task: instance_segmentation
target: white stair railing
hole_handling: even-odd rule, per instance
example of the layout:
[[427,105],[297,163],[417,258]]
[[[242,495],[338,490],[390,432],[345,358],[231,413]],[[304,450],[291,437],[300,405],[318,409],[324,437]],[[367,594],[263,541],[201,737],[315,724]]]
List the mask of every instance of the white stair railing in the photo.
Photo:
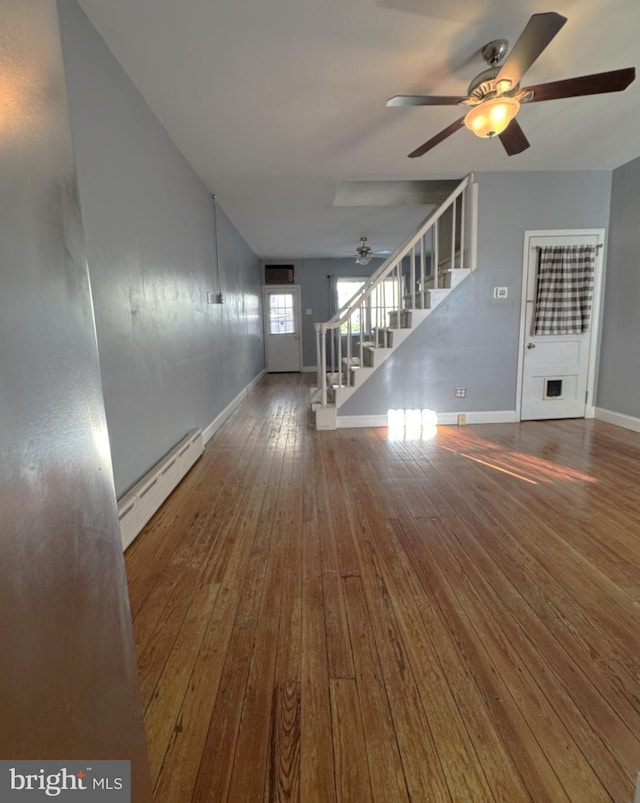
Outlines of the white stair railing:
[[429,301],[429,291],[442,288],[445,273],[461,269],[476,269],[477,213],[477,187],[471,174],[462,180],[442,204],[421,223],[415,230],[385,261],[342,308],[327,322],[315,324],[318,374],[318,386],[321,390],[320,406],[327,407],[329,388],[351,386],[354,382],[354,369],[364,365],[363,351],[370,345],[389,347],[392,329],[411,327],[411,309],[425,309]]

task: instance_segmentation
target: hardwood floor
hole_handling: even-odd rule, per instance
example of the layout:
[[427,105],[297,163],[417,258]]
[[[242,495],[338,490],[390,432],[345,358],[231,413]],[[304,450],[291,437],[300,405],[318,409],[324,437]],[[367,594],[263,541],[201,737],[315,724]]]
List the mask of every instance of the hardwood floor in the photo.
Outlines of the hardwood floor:
[[598,422],[577,420],[440,428],[434,438],[392,437],[385,428],[315,432],[307,404],[307,375],[268,376],[247,398],[208,445],[204,456],[125,554],[156,803],[282,801],[305,803],[427,801],[631,803],[640,761],[640,435]]

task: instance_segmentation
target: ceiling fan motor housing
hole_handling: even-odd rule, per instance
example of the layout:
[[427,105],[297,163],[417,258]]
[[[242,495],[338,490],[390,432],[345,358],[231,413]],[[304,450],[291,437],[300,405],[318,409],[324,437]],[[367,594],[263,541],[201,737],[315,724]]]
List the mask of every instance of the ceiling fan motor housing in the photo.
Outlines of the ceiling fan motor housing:
[[490,66],[494,66],[500,63],[506,54],[508,47],[508,40],[504,39],[497,39],[491,41],[482,48],[481,52],[484,59]]
[[487,69],[480,73],[470,82],[467,93],[470,99],[473,98],[481,101],[496,91],[495,84],[495,80],[500,71],[500,67],[496,66]]
[[481,101],[495,94],[496,90],[495,80],[501,69],[500,63],[506,54],[508,47],[508,41],[505,39],[498,39],[490,42],[483,47],[481,51],[483,58],[490,66],[473,78],[468,87],[467,94],[466,105],[472,105],[474,101]]

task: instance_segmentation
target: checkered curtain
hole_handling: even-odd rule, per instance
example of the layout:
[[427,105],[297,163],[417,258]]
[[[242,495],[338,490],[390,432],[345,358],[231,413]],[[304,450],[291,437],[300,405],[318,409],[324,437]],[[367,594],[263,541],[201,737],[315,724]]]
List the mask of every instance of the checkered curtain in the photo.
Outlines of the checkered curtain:
[[596,247],[592,245],[578,246],[547,246],[539,248],[536,305],[533,335],[551,335],[580,334],[588,332],[592,300]]

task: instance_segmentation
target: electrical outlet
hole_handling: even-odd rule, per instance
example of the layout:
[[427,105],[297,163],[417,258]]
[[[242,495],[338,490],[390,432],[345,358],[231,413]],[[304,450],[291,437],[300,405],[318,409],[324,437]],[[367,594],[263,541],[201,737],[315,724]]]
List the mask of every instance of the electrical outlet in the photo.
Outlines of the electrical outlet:
[[466,394],[467,394],[466,388],[458,388],[458,386],[455,390],[455,397],[458,398],[466,398]]
[[457,417],[457,424],[458,426],[462,426],[466,425],[466,414],[462,413],[459,413]]

